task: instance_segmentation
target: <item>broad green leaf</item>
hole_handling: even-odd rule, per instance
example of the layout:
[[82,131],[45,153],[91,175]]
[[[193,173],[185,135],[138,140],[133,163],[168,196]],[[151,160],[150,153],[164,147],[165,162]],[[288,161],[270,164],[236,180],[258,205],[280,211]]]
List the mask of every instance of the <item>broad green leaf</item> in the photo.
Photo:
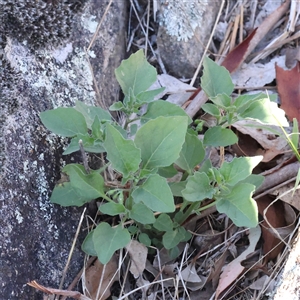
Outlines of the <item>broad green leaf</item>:
[[150,90],[142,92],[136,97],[138,102],[138,103],[142,104],[143,103],[148,103],[152,102],[157,95],[164,91],[165,88],[164,87],[153,90]]
[[210,160],[208,159],[206,159],[201,165],[200,169],[197,171],[207,173],[209,170],[210,169],[212,168],[212,164]]
[[179,182],[169,182],[169,186],[171,190],[174,197],[183,197],[182,192],[186,187],[186,183],[188,182],[184,181],[181,181]]
[[107,120],[107,121],[111,121],[111,116],[109,112],[105,110],[100,107],[93,106],[89,106],[84,103],[80,101],[76,101],[76,104],[74,108],[83,115],[86,121],[86,123],[89,129],[91,129],[96,116],[98,117],[100,121]]
[[185,239],[185,235],[182,231],[178,229],[174,229],[174,230],[167,231],[163,236],[163,244],[166,249],[171,249],[178,245],[181,241]]
[[221,146],[225,147],[226,146],[232,145],[238,142],[238,138],[232,130],[225,128],[220,127],[222,126],[217,126],[210,128],[205,132],[203,141],[204,145],[216,147]]
[[68,206],[81,206],[88,202],[89,202],[95,198],[85,197],[84,195],[80,195],[78,194],[76,189],[72,186],[70,182],[64,182],[66,183],[61,183],[56,185],[52,192],[50,199],[51,202],[54,203],[67,207]]
[[84,150],[88,152],[95,153],[101,153],[105,152],[105,150],[103,146],[103,142],[102,142],[98,139],[96,139],[86,134],[87,135],[85,135],[80,134],[73,138],[72,138],[70,143],[66,149],[63,153],[63,155],[66,155],[75,152],[79,150],[79,140],[82,140]]
[[179,158],[175,161],[175,164],[179,166],[182,169],[187,171],[191,174],[195,166],[201,162],[204,158],[205,154],[205,151],[202,143],[197,136],[187,133],[185,139],[185,141],[182,147]]
[[208,198],[208,199],[212,198],[212,197],[214,193],[214,189],[210,184],[210,182],[208,176],[204,173],[195,172],[193,176],[188,177],[186,187],[182,192],[183,197],[188,201],[193,202],[200,201]]
[[138,170],[141,159],[141,151],[135,146],[133,141],[124,139],[120,132],[111,125],[107,123],[106,130],[106,137],[103,145],[106,150],[107,154],[107,159],[111,162],[114,169],[123,174],[124,177],[128,177],[132,173],[136,172]]
[[217,106],[215,104],[209,103],[205,103],[201,108],[207,113],[213,116],[218,117],[221,115],[219,110]]
[[154,224],[153,223],[154,228],[155,228],[160,231],[169,231],[173,229],[173,223],[169,215],[165,214],[160,214],[157,218]]
[[152,210],[150,210],[147,206],[142,203],[138,203],[134,204],[129,214],[130,218],[142,224],[152,224],[155,222],[155,218]]
[[132,195],[134,202],[137,203],[143,202],[147,207],[156,212],[174,212],[175,208],[173,196],[166,180],[166,179],[156,174],[149,176],[144,183],[133,192]]
[[103,139],[103,133],[101,129],[101,124],[98,116],[95,116],[94,120],[91,127],[92,131],[92,134],[93,138],[98,139],[104,140]]
[[224,93],[221,93],[216,96],[212,98],[211,97],[212,102],[218,106],[222,107],[223,108],[229,108],[231,105],[231,100],[232,100],[230,96]]
[[244,179],[245,180],[240,181],[240,183],[248,183],[254,185],[256,189],[258,189],[264,181],[265,177],[261,175],[253,174],[251,174],[251,175]]
[[224,162],[219,170],[219,171],[223,177],[226,184],[233,186],[234,185],[248,177],[252,172],[253,168],[258,165],[261,161],[263,157],[261,156],[256,156],[252,157],[243,157],[235,158],[230,162]]
[[204,91],[208,96],[209,98],[213,98],[219,94],[225,93],[225,94],[229,95],[233,92],[234,86],[231,79],[230,74],[227,69],[217,64],[207,57],[205,57],[203,63],[204,68],[203,75],[201,79],[201,86]]
[[258,94],[242,95],[236,98],[233,104],[237,109],[237,113],[239,114],[243,113],[246,109],[256,101],[260,100],[261,99],[266,98],[266,96],[264,93],[260,93]]
[[156,69],[148,63],[144,55],[143,50],[140,50],[135,53],[131,55],[128,59],[122,61],[121,65],[115,70],[115,74],[118,82],[120,85],[126,97],[129,93],[130,87],[133,91],[133,95],[137,96],[140,93],[145,91],[156,81],[157,75]]
[[167,167],[162,167],[158,169],[158,174],[163,177],[168,178],[170,178],[176,175],[178,172],[174,166],[173,164]]
[[94,248],[101,263],[104,264],[108,263],[116,250],[118,250],[126,246],[130,241],[130,235],[127,229],[122,228],[121,224],[113,228],[106,222],[101,222],[96,228],[93,233],[92,238],[94,244]]
[[45,111],[40,113],[40,117],[42,122],[46,128],[50,130],[54,133],[61,136],[66,137],[72,137],[78,134],[83,134],[83,135],[87,133],[87,125],[84,116],[79,112],[73,108],[65,108],[61,107],[59,108]]
[[240,114],[240,118],[244,118],[242,119],[249,118],[256,119],[262,122],[263,123],[268,124],[285,126],[289,126],[289,124],[286,118],[285,117],[285,113],[282,109],[278,108],[278,107],[277,103],[271,102],[268,98],[264,98],[254,102],[242,113]]
[[81,247],[83,251],[87,254],[91,256],[97,256],[97,252],[96,252],[94,247],[93,236],[94,230],[93,230],[86,236],[83,242]]
[[109,108],[110,111],[115,111],[124,110],[125,108],[125,107],[122,102],[118,101],[118,102],[112,104]]
[[100,206],[99,209],[103,214],[106,214],[112,216],[118,215],[122,213],[125,213],[126,210],[124,206],[120,203],[117,203],[109,202]]
[[250,184],[245,183],[241,183],[231,188],[231,192],[221,199],[217,199],[216,206],[217,210],[221,213],[225,213],[233,222],[236,226],[251,227],[256,227],[258,223],[258,212],[257,205],[254,199],[252,199],[252,195],[255,189],[255,186]]
[[83,166],[78,164],[69,164],[64,167],[62,171],[69,176],[72,187],[76,190],[77,194],[88,199],[92,200],[101,197],[105,197],[104,188],[104,179],[97,171],[91,170],[91,174],[87,174]]
[[147,234],[145,233],[141,233],[138,238],[140,243],[144,244],[145,246],[150,247],[151,245],[151,240]]
[[138,148],[141,149],[141,153],[143,168],[150,170],[159,167],[163,167],[171,165],[178,157],[185,139],[185,136],[187,128],[187,117],[180,116],[172,117],[165,117],[161,116],[144,124],[137,132],[135,138],[135,143]]
[[146,114],[144,114],[141,118],[141,120],[142,124],[152,119],[154,119],[160,116],[170,117],[171,116],[184,116],[188,117],[188,123],[189,125],[192,121],[192,120],[182,108],[177,105],[174,104],[167,101],[162,100],[158,100],[149,104],[148,107]]

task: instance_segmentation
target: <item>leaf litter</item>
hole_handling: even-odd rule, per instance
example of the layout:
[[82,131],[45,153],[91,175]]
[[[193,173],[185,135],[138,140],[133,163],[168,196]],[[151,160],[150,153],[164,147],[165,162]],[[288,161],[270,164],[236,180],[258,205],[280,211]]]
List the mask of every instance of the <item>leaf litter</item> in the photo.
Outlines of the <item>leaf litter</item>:
[[[163,249],[148,248],[136,241],[131,241],[119,255],[114,255],[107,264],[103,265],[97,260],[83,271],[69,288],[74,288],[81,276],[84,294],[67,290],[47,288],[35,282],[28,283],[47,294],[82,299],[174,299],[260,299],[272,293],[275,280],[283,266],[295,233],[298,216],[295,211],[299,212],[300,207],[297,201],[299,190],[294,188],[290,178],[295,181],[299,164],[292,161],[292,155],[285,140],[278,136],[282,131],[278,123],[271,130],[251,126],[251,120],[236,123],[234,127],[243,143],[225,150],[235,156],[250,156],[263,155],[263,161],[256,170],[257,174],[266,174],[266,180],[262,188],[258,189],[255,195],[262,221],[258,227],[251,229],[236,228],[225,215],[216,213],[214,209],[199,216],[192,216],[188,222],[190,231],[194,236],[190,243],[180,243],[179,248],[179,257],[175,260]],[[299,85],[300,51],[298,46],[293,51],[289,49],[300,36],[298,32],[300,5],[294,1],[262,1],[263,4],[251,0],[234,3],[230,0],[222,12],[222,20],[218,22],[223,33],[220,41],[220,29],[214,33],[210,51],[215,53],[216,60],[221,56],[219,62],[233,73],[233,79],[237,93],[278,89],[281,105],[290,120],[295,117],[300,121],[299,113],[300,93]],[[183,106],[191,117],[195,116],[207,99],[202,91],[169,75],[164,74],[159,76],[152,89],[166,86],[166,92],[158,96],[167,97],[167,101]],[[156,63],[158,69],[165,70],[158,56]],[[150,11],[145,11],[142,16],[144,21]],[[149,23],[143,22],[138,25],[144,28]],[[135,41],[141,37],[137,35],[130,40]],[[132,7],[137,5],[136,1],[131,3]],[[140,41],[134,44],[142,46]]]

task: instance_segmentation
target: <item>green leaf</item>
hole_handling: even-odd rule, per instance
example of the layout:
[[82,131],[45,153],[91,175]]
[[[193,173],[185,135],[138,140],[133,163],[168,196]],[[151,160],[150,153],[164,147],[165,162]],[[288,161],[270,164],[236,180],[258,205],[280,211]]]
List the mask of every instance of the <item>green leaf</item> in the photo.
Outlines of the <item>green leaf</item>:
[[251,175],[244,179],[245,180],[240,181],[240,183],[248,183],[254,185],[256,189],[258,189],[264,181],[265,180],[264,176],[255,174],[251,174]]
[[91,199],[88,201],[101,197],[106,197],[104,190],[104,179],[97,171],[91,170],[91,174],[87,174],[83,166],[78,164],[69,164],[64,167],[62,171],[69,176],[71,185],[75,189],[77,194],[85,199]]
[[205,132],[203,141],[204,145],[216,147],[221,146],[225,147],[226,146],[232,145],[238,142],[238,138],[237,137],[232,130],[225,128],[220,127],[222,126],[216,126],[211,128],[210,128]]
[[209,98],[213,98],[219,94],[225,93],[225,94],[229,95],[233,92],[234,86],[231,79],[230,74],[227,69],[217,64],[207,57],[205,57],[203,63],[204,68],[203,75],[201,79],[201,86],[204,91],[208,96]]
[[153,90],[150,90],[142,92],[136,97],[139,104],[148,103],[152,102],[157,95],[164,91],[165,88],[164,87]]
[[236,98],[233,104],[237,108],[237,112],[238,114],[242,114],[246,109],[256,101],[260,100],[261,99],[266,98],[266,96],[264,93],[260,93],[258,94],[246,95],[242,95]]
[[109,202],[104,204],[99,207],[99,210],[104,214],[112,216],[118,215],[122,213],[125,213],[126,209],[125,208],[121,203],[117,203]]
[[116,250],[118,250],[126,246],[130,241],[130,235],[127,229],[122,228],[121,224],[113,228],[107,223],[103,222],[98,225],[94,231],[92,237],[94,245],[94,248],[101,263],[104,264],[108,263]]
[[163,167],[171,165],[178,157],[185,139],[185,136],[187,128],[187,122],[188,118],[180,116],[174,117],[165,117],[161,116],[153,120],[151,120],[141,127],[137,132],[135,138],[135,143],[137,147],[141,149],[141,155],[144,169],[150,170],[159,167]]
[[156,174],[149,176],[143,184],[135,190],[132,194],[133,199],[135,203],[143,202],[147,207],[154,211],[159,212],[173,212],[175,209],[174,200],[170,188],[167,183],[166,179]]
[[90,201],[94,200],[89,197],[85,197],[84,195],[80,195],[78,194],[76,189],[72,186],[70,182],[64,182],[66,183],[61,183],[56,185],[52,192],[50,199],[51,202],[63,206],[67,207],[68,206],[81,206]]
[[271,102],[268,98],[264,98],[254,102],[242,113],[240,114],[240,118],[245,119],[245,118],[249,118],[256,119],[266,124],[270,124],[278,126],[280,123],[282,127],[283,126],[289,126],[283,110],[278,108],[278,107],[277,103]]
[[211,99],[215,105],[219,106],[225,109],[230,107],[231,105],[231,97],[224,93],[220,93],[222,94],[219,94]]
[[173,229],[173,223],[169,215],[165,214],[160,214],[157,218],[154,224],[153,223],[154,228],[155,228],[160,231],[169,231]]
[[183,197],[188,201],[193,202],[200,201],[208,198],[208,199],[212,198],[212,197],[214,193],[214,189],[210,184],[210,182],[208,176],[204,173],[195,172],[193,176],[188,176],[186,187],[182,192]]
[[81,247],[83,251],[87,254],[91,256],[97,256],[97,253],[94,247],[93,236],[94,230],[93,230],[86,236]]
[[142,203],[138,203],[134,204],[129,214],[130,218],[142,224],[152,224],[155,222],[155,218],[152,210],[150,210],[147,206]]
[[261,156],[256,156],[252,157],[243,157],[235,158],[230,162],[224,162],[219,170],[219,171],[223,177],[226,184],[230,185],[234,185],[248,177],[252,172],[253,168],[258,165],[261,161],[263,157]]
[[162,100],[158,100],[149,104],[148,107],[146,114],[144,114],[141,118],[142,125],[143,124],[147,122],[160,116],[170,117],[171,116],[183,116],[188,117],[188,123],[189,125],[192,121],[192,120],[182,108],[177,105],[174,104],[167,101]]
[[109,112],[105,110],[100,107],[93,106],[89,106],[84,103],[80,101],[76,101],[76,104],[74,108],[83,115],[86,121],[86,123],[89,129],[92,129],[92,125],[94,121],[96,116],[98,117],[100,121],[107,120],[107,121],[111,121],[111,116]]
[[101,153],[105,152],[105,150],[103,146],[103,142],[88,135],[83,135],[79,134],[79,135],[71,139],[71,142],[63,153],[63,155],[66,155],[75,152],[79,150],[79,140],[82,140],[84,150],[88,152],[95,153]]
[[205,103],[201,108],[207,113],[213,116],[218,117],[221,115],[219,110],[217,106],[215,104],[209,103]]
[[112,104],[109,108],[110,111],[117,111],[124,110],[125,108],[125,107],[122,102],[118,101],[118,102]]
[[171,230],[166,232],[163,236],[163,244],[166,249],[171,249],[178,245],[185,237],[185,235],[181,230],[177,229],[173,230]]
[[145,246],[150,247],[151,245],[151,240],[147,234],[145,233],[141,233],[138,238],[140,243],[144,244]]
[[255,186],[250,184],[245,183],[241,183],[231,188],[231,192],[223,198],[217,200],[216,205],[217,210],[221,213],[225,213],[233,222],[236,226],[251,227],[256,227],[258,223],[258,211],[256,202],[252,199],[252,195],[255,189]]
[[107,153],[107,159],[111,162],[114,169],[123,174],[124,177],[128,177],[132,173],[136,172],[138,170],[141,159],[141,151],[135,146],[133,141],[124,139],[120,132],[111,125],[107,123],[106,130],[106,137],[104,143],[104,147]]
[[205,151],[202,143],[197,136],[187,133],[186,135],[184,144],[183,144],[181,152],[180,153],[180,157],[174,162],[182,169],[188,171],[189,174],[191,174],[195,166],[201,162],[204,158],[205,154]]
[[167,167],[162,167],[158,169],[158,174],[163,177],[168,178],[170,178],[176,175],[178,172],[175,168],[173,164]]
[[295,149],[298,149],[299,137],[299,129],[298,122],[296,118],[293,118],[293,124],[292,135],[291,133],[290,138],[291,142]]
[[182,192],[186,187],[186,183],[188,182],[184,181],[181,181],[179,182],[169,182],[169,186],[171,190],[174,197],[183,197]]
[[78,134],[83,134],[83,135],[87,133],[87,125],[84,116],[79,112],[73,108],[61,108],[63,107],[51,110],[48,110],[40,113],[40,117],[42,122],[46,128],[50,130],[54,133],[61,136],[66,137],[72,137]]
[[143,53],[143,50],[140,50],[130,56],[127,60],[123,60],[121,64],[115,71],[116,78],[120,85],[125,96],[129,96],[129,89],[131,88],[133,91],[133,95],[136,96],[142,92],[146,91],[152,84],[156,81],[157,75],[156,69],[148,63]]

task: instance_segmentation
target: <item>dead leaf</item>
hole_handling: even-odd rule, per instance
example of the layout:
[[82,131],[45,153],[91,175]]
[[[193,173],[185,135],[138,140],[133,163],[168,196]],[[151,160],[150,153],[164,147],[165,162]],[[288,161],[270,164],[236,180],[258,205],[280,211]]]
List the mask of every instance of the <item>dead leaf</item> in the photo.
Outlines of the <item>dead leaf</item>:
[[[243,154],[248,154],[263,155],[263,159],[262,162],[267,162],[290,148],[285,138],[274,134],[269,130],[274,130],[283,136],[283,133],[279,126],[271,125],[263,126],[258,129],[259,123],[252,120],[241,120],[231,125],[236,128],[240,132],[244,134],[252,137],[262,148],[262,149],[257,146],[257,150],[253,149],[253,143],[243,145],[242,141],[238,144],[243,152]],[[252,153],[247,151],[250,151],[252,148]],[[281,114],[284,114],[283,110]],[[251,147],[248,150],[247,147]],[[284,119],[281,120],[284,122]]]
[[197,273],[196,269],[194,264],[190,263],[185,269],[181,271],[181,276],[184,281],[188,282],[197,283],[201,283],[202,281],[202,280]]
[[[105,300],[111,296],[110,288],[114,282],[114,281],[118,280],[117,276],[118,262],[116,255],[113,256],[110,261],[104,266],[97,258],[94,264],[89,267],[85,272],[85,283],[86,293],[93,299]],[[97,298],[97,292],[100,297]],[[99,287],[100,282],[101,286]]]
[[300,210],[300,200],[299,202],[300,196],[300,186],[298,186],[294,193],[294,183],[289,183],[278,189],[276,189],[273,191],[272,192],[273,195],[282,195],[278,198],[286,203],[291,205],[297,209],[299,212]]
[[295,48],[289,48],[286,50],[286,54],[285,63],[286,67],[290,69],[294,67],[300,60],[300,48],[299,46]]
[[281,106],[287,115],[289,120],[292,121],[295,117],[300,123],[300,62],[298,62],[294,68],[290,70],[285,70],[276,65],[276,75],[278,90],[281,100]]
[[138,278],[143,272],[146,266],[146,265],[148,250],[146,246],[142,244],[135,240],[132,240],[126,247],[131,259],[130,271],[135,278]]
[[260,238],[261,234],[261,230],[259,226],[257,226],[257,227],[249,229],[249,233],[248,237],[249,241],[249,245],[247,249],[243,252],[235,259],[225,266],[222,273],[221,272],[219,283],[217,288],[216,293],[215,299],[218,299],[221,293],[225,291],[240,275],[244,270],[245,269],[241,264],[241,263],[247,256],[248,255],[255,251],[255,249],[256,245]]
[[[261,222],[262,234],[264,242],[263,248],[263,252],[265,255],[264,261],[266,262],[273,259],[277,257],[277,255],[281,252],[284,245],[280,241],[277,236],[274,236],[273,232],[270,232],[268,223],[265,220]],[[277,228],[286,226],[286,223],[284,215],[284,207],[282,201],[277,201],[271,205],[268,209],[266,213],[266,218],[273,228]],[[264,212],[267,207],[273,202],[274,198],[269,196],[270,195],[265,195],[257,200],[258,210],[261,216],[264,216]]]

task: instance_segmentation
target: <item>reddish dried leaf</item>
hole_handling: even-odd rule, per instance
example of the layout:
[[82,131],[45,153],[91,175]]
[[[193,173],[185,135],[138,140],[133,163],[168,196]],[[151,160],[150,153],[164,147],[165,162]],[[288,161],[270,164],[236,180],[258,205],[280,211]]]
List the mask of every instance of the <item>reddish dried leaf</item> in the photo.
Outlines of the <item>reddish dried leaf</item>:
[[294,68],[290,70],[285,70],[276,65],[276,78],[277,82],[278,90],[281,100],[281,108],[284,110],[290,121],[294,118],[296,118],[300,124],[300,61]]
[[248,54],[248,50],[250,42],[253,38],[255,35],[257,28],[251,32],[251,33],[244,41],[237,46],[228,54],[224,60],[221,65],[225,67],[230,73],[232,73],[243,63],[245,59]]

